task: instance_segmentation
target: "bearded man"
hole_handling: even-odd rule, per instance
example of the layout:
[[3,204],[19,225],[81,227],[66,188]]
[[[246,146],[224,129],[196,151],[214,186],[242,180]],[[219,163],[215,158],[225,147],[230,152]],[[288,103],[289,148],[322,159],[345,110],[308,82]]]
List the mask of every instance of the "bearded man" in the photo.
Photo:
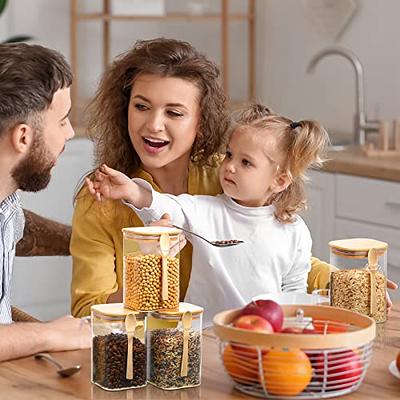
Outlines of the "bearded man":
[[[69,350],[90,346],[90,333],[87,324],[70,316],[46,323],[13,323],[12,319],[10,299],[10,288],[13,262],[17,245],[24,233],[25,220],[17,190],[34,192],[44,189],[51,179],[51,172],[64,148],[66,142],[75,135],[69,120],[71,107],[70,90],[72,76],[70,68],[62,55],[57,52],[38,45],[16,44],[1,44],[0,49],[0,257],[0,361],[29,355],[42,351],[54,351]],[[47,220],[38,218],[32,213],[27,212],[28,228],[31,234],[26,237],[41,238],[47,235],[33,235],[34,231],[41,231],[40,223]],[[19,255],[38,255],[41,244],[27,239],[19,248]],[[64,242],[62,251],[67,252],[66,241],[56,237],[56,242]],[[50,232],[52,224],[42,224],[47,228],[43,231]],[[61,229],[64,234],[68,236],[68,229]],[[53,223],[54,228],[62,224]]]

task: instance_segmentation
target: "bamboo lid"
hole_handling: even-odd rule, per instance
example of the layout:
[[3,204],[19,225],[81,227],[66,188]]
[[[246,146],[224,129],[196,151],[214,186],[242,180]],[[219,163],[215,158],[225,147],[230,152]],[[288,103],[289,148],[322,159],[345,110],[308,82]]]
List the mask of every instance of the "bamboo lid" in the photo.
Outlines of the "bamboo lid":
[[134,314],[139,319],[144,319],[145,314],[125,307],[123,303],[112,303],[108,304],[99,304],[91,306],[91,311],[97,316],[120,317],[125,318],[129,314]]
[[153,312],[152,313],[153,316],[158,317],[175,317],[180,319],[182,315],[186,312],[191,312],[193,316],[195,316],[203,313],[204,309],[202,307],[188,303],[180,302],[179,304],[179,308],[177,309],[170,309],[160,310]]
[[345,257],[353,257],[364,258],[368,257],[368,253],[370,249],[374,248],[379,256],[383,255],[387,251],[388,245],[387,243],[373,239],[363,238],[352,238],[350,239],[346,239],[330,241],[329,244],[332,252],[338,255],[341,255]]
[[121,229],[124,234],[135,236],[135,235],[144,236],[159,236],[163,234],[164,233],[166,233],[170,235],[179,235],[181,232],[181,230],[172,227],[158,226],[147,226],[143,227],[128,227]]

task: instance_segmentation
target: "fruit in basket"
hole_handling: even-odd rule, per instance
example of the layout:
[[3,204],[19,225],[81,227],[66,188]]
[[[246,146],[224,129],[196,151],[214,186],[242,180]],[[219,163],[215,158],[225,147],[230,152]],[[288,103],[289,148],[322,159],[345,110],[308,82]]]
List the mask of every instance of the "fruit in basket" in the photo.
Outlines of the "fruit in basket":
[[274,331],[270,322],[263,318],[258,315],[242,315],[233,322],[233,325],[238,328],[250,330],[255,331],[261,331],[269,333],[273,333]]
[[303,351],[296,349],[271,349],[263,358],[263,371],[266,388],[269,394],[281,396],[296,396],[304,390],[310,382],[312,378],[312,367],[309,359]]
[[282,328],[284,317],[283,311],[280,305],[272,300],[258,300],[250,303],[243,308],[240,313],[240,316],[245,315],[258,315],[263,318],[270,322],[273,328],[274,332],[280,332]]
[[223,362],[226,369],[228,373],[234,381],[238,383],[251,385],[257,383],[259,374],[258,371],[258,360],[250,357],[246,354],[241,355],[241,354],[233,350],[231,345],[227,345],[224,350],[223,355]]
[[[265,319],[257,315],[246,315],[240,316],[234,320],[233,325],[238,328],[254,331],[267,333],[269,334],[274,332],[272,327],[270,323]],[[232,347],[235,352],[239,355],[246,355],[253,359],[258,359],[258,352],[256,348],[250,345],[244,345],[236,343],[231,343]],[[262,350],[262,354],[265,354],[266,350]]]
[[313,324],[314,328],[317,332],[318,333],[324,334],[335,333],[340,333],[347,332],[348,330],[348,326],[347,324],[335,321],[329,320],[317,319],[319,320],[313,320]]
[[291,327],[286,327],[280,332],[282,333],[301,334],[318,334],[318,333],[315,329],[309,328]]
[[324,370],[325,358],[323,353],[318,354],[313,357],[311,357],[314,368],[316,379],[322,382],[325,375],[329,386],[328,386],[327,390],[336,390],[349,388],[358,382],[362,374],[363,368],[362,362],[360,356],[351,349],[337,352],[331,351],[327,353],[327,368]]

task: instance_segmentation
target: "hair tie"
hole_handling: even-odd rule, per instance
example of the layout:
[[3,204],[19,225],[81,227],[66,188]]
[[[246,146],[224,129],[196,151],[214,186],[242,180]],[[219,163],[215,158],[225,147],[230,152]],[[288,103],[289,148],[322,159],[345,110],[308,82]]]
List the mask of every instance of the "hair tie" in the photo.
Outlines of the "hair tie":
[[290,124],[290,128],[293,130],[302,125],[301,124],[300,122],[293,122]]

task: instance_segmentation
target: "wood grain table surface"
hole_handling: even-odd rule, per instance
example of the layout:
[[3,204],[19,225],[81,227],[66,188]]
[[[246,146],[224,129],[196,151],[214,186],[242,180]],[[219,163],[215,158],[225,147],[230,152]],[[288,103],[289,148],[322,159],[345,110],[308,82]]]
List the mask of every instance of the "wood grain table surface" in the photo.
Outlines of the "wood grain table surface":
[[[53,353],[54,357],[65,365],[80,364],[82,368],[78,374],[68,378],[62,378],[57,375],[54,366],[42,360],[36,360],[31,357],[0,363],[0,399],[7,400],[38,399],[42,400],[53,399],[61,400],[74,399],[92,399],[107,400],[120,399],[151,400],[166,399],[193,400],[202,399],[213,400],[242,399],[257,399],[254,397],[248,396],[234,389],[233,384],[225,372],[219,356],[217,340],[213,337],[212,332],[205,332],[203,344],[203,360],[202,383],[199,387],[195,388],[172,391],[164,391],[149,385],[145,388],[114,392],[105,391],[90,383],[90,350]],[[378,326],[378,332],[371,364],[364,381],[358,391],[342,397],[347,400],[358,399],[400,399],[400,380],[392,375],[388,369],[390,362],[394,360],[400,349],[400,302],[396,302],[386,323]]]

